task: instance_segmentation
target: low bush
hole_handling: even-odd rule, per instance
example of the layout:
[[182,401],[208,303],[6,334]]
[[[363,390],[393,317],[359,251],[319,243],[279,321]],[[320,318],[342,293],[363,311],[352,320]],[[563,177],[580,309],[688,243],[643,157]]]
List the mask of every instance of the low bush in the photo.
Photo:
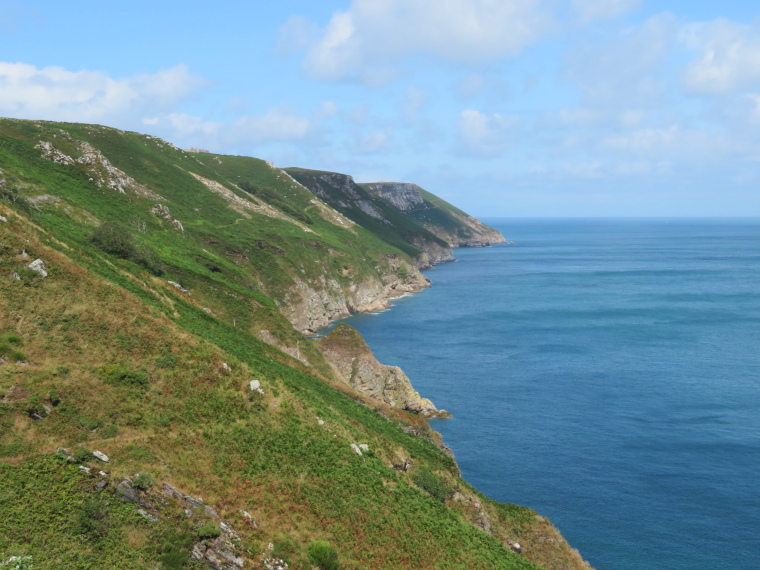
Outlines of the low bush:
[[133,482],[133,487],[142,491],[146,491],[152,487],[154,483],[154,478],[150,474],[146,473],[139,473]]
[[430,469],[423,467],[416,473],[412,475],[412,480],[417,486],[425,491],[435,499],[443,503],[446,497],[449,493],[450,489],[443,479],[435,474]]
[[136,241],[132,232],[126,228],[115,223],[106,222],[94,230],[89,240],[103,251],[121,258],[130,260],[144,267],[156,275],[161,275],[164,271],[162,262],[159,255],[147,245]]
[[202,540],[217,538],[221,533],[221,532],[213,523],[209,522],[198,529],[197,533],[199,538]]
[[144,370],[133,370],[119,364],[111,364],[100,367],[97,371],[99,376],[106,384],[127,386],[134,387],[146,387],[148,384],[148,373]]
[[338,570],[340,567],[337,549],[325,541],[314,541],[308,548],[307,554],[309,562],[321,570]]

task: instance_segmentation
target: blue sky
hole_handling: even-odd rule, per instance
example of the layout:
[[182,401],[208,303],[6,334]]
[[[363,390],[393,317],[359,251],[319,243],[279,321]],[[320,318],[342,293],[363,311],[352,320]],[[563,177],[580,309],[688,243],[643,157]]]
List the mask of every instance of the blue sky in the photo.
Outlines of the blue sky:
[[273,161],[279,166],[298,166],[349,173],[358,181],[405,181],[417,183],[477,216],[760,216],[760,5],[750,1],[622,0],[349,0],[205,3],[133,0],[112,8],[107,2],[0,1],[0,116],[90,122],[157,135],[183,147],[195,146],[222,153],[251,155]]

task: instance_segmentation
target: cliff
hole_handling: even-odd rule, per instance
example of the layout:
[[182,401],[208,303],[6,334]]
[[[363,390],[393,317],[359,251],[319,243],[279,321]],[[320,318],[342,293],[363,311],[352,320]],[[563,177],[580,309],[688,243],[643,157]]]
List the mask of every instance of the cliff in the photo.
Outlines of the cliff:
[[405,373],[399,367],[383,365],[379,363],[359,333],[348,325],[340,324],[327,335],[318,340],[318,347],[345,382],[362,393],[388,404],[396,408],[413,412],[428,418],[450,416],[447,412],[437,409],[429,399],[422,398],[412,385]]
[[360,185],[356,184],[351,176],[344,174],[309,170],[297,168],[287,168],[287,172],[312,193],[353,221],[371,231],[381,239],[397,247],[414,258],[419,268],[429,268],[436,263],[454,260],[450,245],[422,226],[402,214],[394,205],[378,199]]
[[411,183],[397,183],[381,182],[362,184],[371,194],[397,209],[410,219],[417,223],[453,247],[480,247],[505,242],[504,235],[438,197]]
[[415,257],[338,211],[270,164],[254,158],[186,152],[154,137],[93,125],[0,119],[0,489],[8,490],[0,503],[0,566],[16,555],[37,568],[307,568],[311,548],[333,549],[345,568],[585,568],[551,524],[527,508],[499,503],[482,496],[461,478],[456,463],[414,406],[417,395],[402,374],[379,365],[356,334],[340,332],[330,340],[315,341],[302,335],[334,316],[382,307],[389,296],[426,286]]

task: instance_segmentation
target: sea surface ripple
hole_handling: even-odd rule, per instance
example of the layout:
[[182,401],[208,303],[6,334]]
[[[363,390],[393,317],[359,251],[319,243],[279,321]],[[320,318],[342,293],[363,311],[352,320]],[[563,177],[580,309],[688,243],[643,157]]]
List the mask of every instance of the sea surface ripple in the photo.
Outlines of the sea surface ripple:
[[359,330],[382,363],[402,366],[420,393],[454,414],[452,420],[432,422],[454,451],[465,478],[494,499],[528,506],[549,517],[590,563],[599,570],[747,570],[760,568],[760,220],[499,220],[485,220],[517,244],[455,251],[459,262],[443,264],[428,272],[433,288],[396,301],[395,307],[380,315],[357,315],[345,321]]

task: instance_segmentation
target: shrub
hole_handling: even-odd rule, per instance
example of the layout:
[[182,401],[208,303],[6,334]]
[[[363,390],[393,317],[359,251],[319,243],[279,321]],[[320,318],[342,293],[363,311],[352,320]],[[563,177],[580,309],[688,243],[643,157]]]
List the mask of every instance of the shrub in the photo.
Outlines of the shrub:
[[199,538],[202,540],[217,538],[221,533],[221,532],[211,521],[198,529],[197,533]]
[[37,397],[33,397],[28,400],[25,407],[24,411],[31,417],[36,417],[36,419],[43,418],[48,415],[46,410],[42,403],[41,398]]
[[119,364],[112,364],[102,366],[97,370],[98,374],[103,381],[108,384],[129,386],[144,387],[148,386],[148,373],[144,370],[133,370]]
[[314,541],[308,548],[307,554],[309,562],[316,566],[321,570],[337,570],[340,568],[337,549],[325,541]]
[[140,490],[146,491],[153,486],[154,482],[154,478],[150,474],[146,473],[139,473],[133,482],[133,487]]
[[164,270],[160,257],[154,250],[147,245],[136,241],[131,231],[124,227],[111,222],[106,222],[94,230],[90,240],[95,245],[103,251],[121,258],[130,260],[144,267],[156,275],[161,275]]
[[443,479],[433,473],[430,469],[424,467],[412,476],[412,481],[419,487],[428,493],[435,499],[443,503],[450,490],[448,486]]
[[75,450],[73,455],[75,462],[79,464],[83,464],[88,462],[92,460],[94,456],[92,455],[91,451],[80,447]]
[[165,351],[162,355],[155,360],[155,366],[158,368],[164,368],[171,369],[175,368],[179,360],[177,356],[173,354]]
[[8,334],[0,335],[0,358],[2,358],[12,362],[19,361],[26,361],[26,356],[18,348],[22,346],[23,342],[20,336],[9,332]]
[[172,530],[164,534],[157,549],[158,559],[164,569],[169,570],[180,570],[184,568],[190,556],[190,550],[195,540],[195,535],[186,529]]
[[127,229],[115,223],[106,222],[94,230],[90,240],[94,244],[106,253],[112,254],[125,259],[129,259],[135,252],[136,245],[132,233]]
[[109,521],[108,504],[105,498],[97,496],[86,498],[81,510],[77,517],[77,523],[74,529],[74,535],[80,535],[87,540],[94,540],[102,537],[106,535],[108,531]]

